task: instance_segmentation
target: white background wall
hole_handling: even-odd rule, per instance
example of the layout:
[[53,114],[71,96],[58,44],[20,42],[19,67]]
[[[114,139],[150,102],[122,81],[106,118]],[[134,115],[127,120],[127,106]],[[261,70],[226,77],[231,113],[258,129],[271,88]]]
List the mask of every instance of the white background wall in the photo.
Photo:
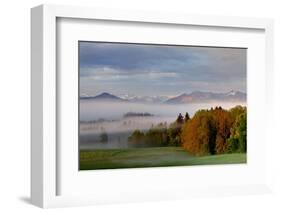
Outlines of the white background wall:
[[248,196],[217,198],[206,198],[164,202],[115,205],[48,210],[54,212],[66,211],[73,212],[79,211],[88,212],[177,212],[262,212],[280,212],[281,208],[281,166],[277,163],[281,161],[281,155],[279,155],[281,148],[281,137],[277,135],[281,130],[280,117],[281,102],[281,76],[280,72],[281,64],[278,59],[281,55],[281,6],[278,0],[210,0],[182,0],[171,0],[167,1],[161,0],[117,0],[81,0],[77,2],[73,0],[40,1],[36,0],[11,0],[1,2],[0,13],[1,30],[0,35],[0,62],[1,66],[0,87],[1,98],[0,111],[0,132],[1,136],[0,159],[1,170],[0,177],[0,212],[36,212],[41,210],[29,204],[30,154],[30,51],[30,8],[43,3],[70,4],[74,5],[108,7],[116,8],[174,12],[182,12],[194,14],[208,14],[275,18],[275,24],[275,91],[276,103],[275,101],[276,117],[273,127],[276,133],[275,140],[270,142],[273,152],[272,170],[274,169],[275,190],[272,195]]

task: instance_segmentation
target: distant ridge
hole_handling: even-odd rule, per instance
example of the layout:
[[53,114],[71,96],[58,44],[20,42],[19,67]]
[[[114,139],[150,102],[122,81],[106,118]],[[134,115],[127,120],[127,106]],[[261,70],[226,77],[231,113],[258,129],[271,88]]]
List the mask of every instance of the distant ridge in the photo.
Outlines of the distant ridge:
[[99,101],[121,101],[119,102],[128,101],[125,99],[123,99],[119,97],[106,92],[105,92],[103,93],[102,93],[96,96],[88,96],[80,97],[80,99],[84,99],[84,100],[86,99],[87,101],[87,99]]
[[188,94],[184,93],[178,96],[171,98],[166,101],[166,103],[173,104],[179,104],[194,103],[213,102],[217,101],[228,102],[245,102],[246,100],[246,93],[245,93],[238,91],[234,91],[232,90],[226,93],[217,93],[209,92],[195,91],[191,93]]
[[106,92],[104,92],[96,96],[83,96],[79,98],[82,100],[88,100],[112,102],[119,102],[142,103],[155,103],[178,104],[198,103],[221,102],[246,102],[246,93],[245,93],[238,91],[231,90],[231,91],[224,93],[204,92],[200,91],[196,91],[189,93],[184,93],[178,96],[168,99],[163,99],[163,97],[159,96],[160,97],[154,96],[148,96],[129,98],[122,98]]

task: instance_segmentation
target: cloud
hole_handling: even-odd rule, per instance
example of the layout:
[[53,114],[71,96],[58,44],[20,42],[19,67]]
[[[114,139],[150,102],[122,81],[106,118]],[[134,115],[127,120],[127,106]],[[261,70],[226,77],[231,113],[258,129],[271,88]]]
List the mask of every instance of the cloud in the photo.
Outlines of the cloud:
[[136,70],[132,73],[130,70],[126,70],[116,69],[108,67],[96,67],[94,68],[81,68],[81,72],[80,76],[85,78],[89,78],[95,80],[101,80],[108,81],[126,79],[136,80],[145,79],[157,79],[161,80],[164,78],[174,78],[178,76],[178,72],[167,71],[165,72],[157,70]]
[[[79,50],[80,54],[80,76],[86,84],[80,86],[82,90],[95,92],[102,89],[106,90],[109,86],[114,90],[125,90],[121,87],[127,86],[127,90],[137,93],[140,93],[146,90],[141,88],[149,88],[154,90],[153,92],[163,93],[168,91],[183,92],[194,90],[225,91],[233,89],[237,90],[246,91],[246,49],[202,47],[173,46],[133,44],[105,43],[88,42],[80,42]],[[157,86],[157,91],[153,88]],[[170,85],[170,88],[164,88]]]
[[82,42],[80,45],[80,64],[81,68],[102,67],[106,66],[110,68],[126,70],[130,70],[131,73],[138,70],[154,69],[160,69],[164,71],[170,70],[172,68],[179,68],[186,65],[198,56],[188,50],[183,48],[179,48],[172,46],[143,45],[129,44],[96,43]]

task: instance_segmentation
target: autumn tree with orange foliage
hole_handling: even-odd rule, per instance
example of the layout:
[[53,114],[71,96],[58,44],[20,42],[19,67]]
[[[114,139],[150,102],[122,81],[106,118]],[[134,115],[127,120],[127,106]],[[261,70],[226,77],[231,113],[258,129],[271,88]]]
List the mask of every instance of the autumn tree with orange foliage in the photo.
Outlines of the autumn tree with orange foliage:
[[[190,153],[195,155],[218,154],[229,153],[231,149],[228,147],[233,146],[234,139],[229,140],[234,125],[239,127],[243,133],[239,140],[239,147],[243,147],[238,150],[247,150],[244,148],[246,145],[246,119],[245,115],[241,120],[241,114],[246,114],[246,108],[244,107],[238,106],[229,110],[222,109],[221,107],[216,107],[215,109],[207,110],[200,110],[196,112],[192,119],[189,120],[183,125],[181,135],[181,141],[184,148]],[[243,122],[240,126],[239,122]]]
[[214,145],[215,134],[216,136],[215,125],[214,120],[209,111],[205,110],[199,110],[194,116],[194,117],[184,124],[182,131],[181,138],[183,147],[190,153],[196,155],[203,155],[211,153],[214,153],[215,143]]
[[214,108],[216,109],[210,111],[211,114],[215,122],[216,133],[215,146],[215,153],[217,154],[221,154],[226,152],[227,148],[227,138],[229,138],[230,134],[230,130],[232,126],[234,121],[231,117],[230,112],[219,107]]

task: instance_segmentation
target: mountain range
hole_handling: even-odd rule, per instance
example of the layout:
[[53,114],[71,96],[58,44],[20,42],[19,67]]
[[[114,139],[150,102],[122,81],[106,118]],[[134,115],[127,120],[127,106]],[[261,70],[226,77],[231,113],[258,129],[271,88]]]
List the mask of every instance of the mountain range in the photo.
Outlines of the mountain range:
[[231,90],[231,91],[224,93],[204,92],[200,91],[196,91],[189,93],[184,93],[180,95],[170,98],[167,96],[132,96],[124,95],[120,97],[114,95],[106,92],[100,94],[96,96],[83,96],[79,98],[82,100],[105,101],[108,102],[121,102],[144,103],[155,103],[178,104],[198,103],[215,102],[246,102],[246,93]]
[[231,90],[230,92],[224,93],[205,92],[197,91],[188,94],[184,93],[180,95],[170,99],[166,101],[166,103],[175,104],[195,103],[208,102],[218,102],[216,101],[225,102],[245,102],[246,100],[246,93],[241,92],[239,91],[235,91]]

